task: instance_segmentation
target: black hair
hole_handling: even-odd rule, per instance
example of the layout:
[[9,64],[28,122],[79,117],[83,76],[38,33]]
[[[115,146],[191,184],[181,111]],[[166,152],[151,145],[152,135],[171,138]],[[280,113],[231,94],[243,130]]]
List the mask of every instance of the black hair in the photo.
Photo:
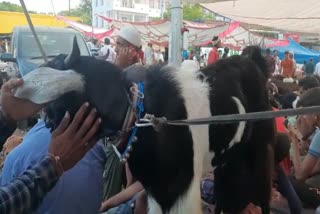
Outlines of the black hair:
[[308,90],[313,88],[318,87],[320,86],[319,82],[317,78],[313,76],[307,76],[298,82],[300,88],[301,86],[303,89],[304,90]]
[[258,46],[246,46],[248,47],[244,48],[242,53],[241,54],[242,56],[246,56],[256,62],[257,65],[259,66],[263,73],[266,79],[266,80],[272,75],[270,74],[272,73],[268,72],[268,66],[265,59],[264,58],[261,53],[261,48]]
[[319,100],[320,94],[320,88],[318,87],[314,88],[313,88],[305,92],[300,98],[300,99],[297,104],[297,107],[308,107],[320,105],[320,98]]
[[105,44],[109,45],[110,43],[110,39],[109,38],[105,38],[104,41]]
[[266,48],[266,53],[270,54],[271,52],[269,48],[267,50]]
[[212,40],[212,41],[216,41],[220,38],[218,36],[214,36]]

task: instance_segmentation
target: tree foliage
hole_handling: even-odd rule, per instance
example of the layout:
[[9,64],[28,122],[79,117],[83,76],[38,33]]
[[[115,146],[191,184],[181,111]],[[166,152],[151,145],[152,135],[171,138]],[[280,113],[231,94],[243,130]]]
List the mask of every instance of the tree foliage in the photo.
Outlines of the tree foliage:
[[[18,12],[23,12],[23,10],[21,6],[19,5],[4,1],[5,2],[0,2],[0,11]],[[34,11],[28,11],[31,13],[37,13]]]
[[58,14],[60,15],[67,16],[74,16],[79,17],[82,21],[84,23],[90,25],[92,24],[92,0],[81,0],[81,1],[78,7],[74,9],[71,9],[69,13],[69,11],[62,11]]
[[[183,19],[186,20],[193,21],[206,20],[210,20],[214,19],[214,16],[211,14],[207,14],[203,11],[202,7],[198,4],[193,4],[195,5],[189,4],[184,4],[183,7]],[[171,15],[171,9],[169,9],[165,12],[164,13],[164,18],[166,19],[170,19]]]

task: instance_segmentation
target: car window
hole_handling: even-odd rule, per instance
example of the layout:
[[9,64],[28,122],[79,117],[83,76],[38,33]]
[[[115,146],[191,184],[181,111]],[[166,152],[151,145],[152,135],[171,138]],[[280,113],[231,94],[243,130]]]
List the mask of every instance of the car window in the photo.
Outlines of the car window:
[[[89,53],[85,43],[81,35],[72,33],[60,32],[39,32],[38,35],[40,41],[44,49],[47,56],[52,57],[56,56],[60,54],[67,54],[71,52],[73,43],[74,36],[76,35],[81,55],[89,55]],[[18,45],[19,47],[18,53],[19,57],[32,58],[41,58],[41,53],[39,49],[31,32],[23,32],[19,37]]]

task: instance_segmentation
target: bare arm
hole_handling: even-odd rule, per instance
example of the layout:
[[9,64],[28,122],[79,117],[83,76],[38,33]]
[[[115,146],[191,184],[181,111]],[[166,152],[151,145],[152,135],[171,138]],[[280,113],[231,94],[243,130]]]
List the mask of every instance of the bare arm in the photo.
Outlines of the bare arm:
[[129,167],[128,163],[125,164],[125,168],[127,183],[126,188],[127,188],[132,185],[133,185],[134,181],[133,177],[129,168]]
[[115,207],[130,200],[134,195],[143,190],[143,187],[141,183],[137,181],[126,189],[114,196],[103,202],[101,208],[100,207],[100,212],[102,212],[106,211],[111,208]]
[[292,143],[294,151],[293,159],[293,163],[295,172],[295,177],[299,180],[304,180],[311,176],[316,165],[318,160],[315,157],[308,153],[303,161],[301,161],[300,156],[300,152],[298,142],[298,138],[294,136],[290,136]]
[[293,62],[292,68],[293,74],[292,72],[294,78],[296,71],[295,63]]

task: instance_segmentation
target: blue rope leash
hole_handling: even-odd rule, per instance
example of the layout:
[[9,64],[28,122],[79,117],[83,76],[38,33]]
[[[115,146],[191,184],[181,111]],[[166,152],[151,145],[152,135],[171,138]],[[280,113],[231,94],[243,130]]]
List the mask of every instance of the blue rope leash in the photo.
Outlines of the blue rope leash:
[[[125,162],[128,156],[127,156],[130,151],[131,151],[132,145],[138,130],[138,128],[139,127],[135,126],[132,131],[131,136],[130,134],[129,140],[127,146],[125,150],[121,155],[121,160]],[[135,104],[135,109],[137,109],[137,115],[136,122],[139,122],[141,118],[142,114],[144,111],[143,101],[143,97],[139,96],[137,98],[136,106]],[[139,82],[138,84],[138,88],[139,92],[138,93],[143,95],[144,93],[144,86],[142,82]]]

